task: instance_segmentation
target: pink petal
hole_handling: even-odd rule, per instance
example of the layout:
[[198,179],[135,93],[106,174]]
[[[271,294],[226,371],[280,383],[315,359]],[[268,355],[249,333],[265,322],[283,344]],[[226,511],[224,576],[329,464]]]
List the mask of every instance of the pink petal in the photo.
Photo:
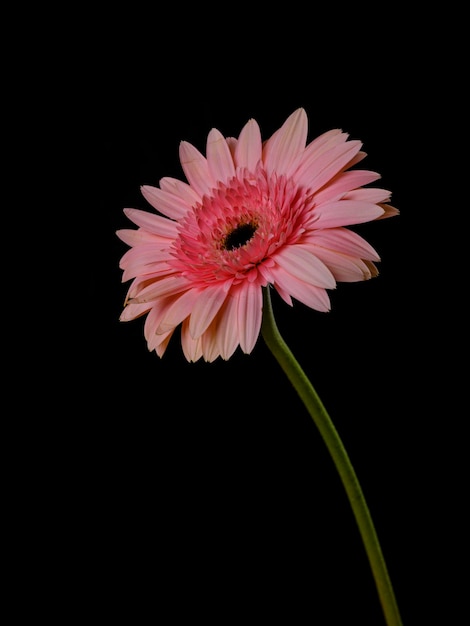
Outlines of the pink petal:
[[239,332],[240,347],[245,354],[251,353],[258,338],[260,332],[262,317],[262,289],[255,283],[246,282],[238,291],[236,298],[238,302],[237,307],[237,324]]
[[282,268],[278,268],[276,275],[276,282],[280,288],[291,295],[295,299],[316,310],[325,312],[330,310],[330,301],[327,293],[325,289],[311,285],[286,272]]
[[306,238],[306,245],[313,244],[312,250],[315,254],[318,247],[324,248],[355,257],[375,261],[380,261],[380,258],[375,249],[357,233],[347,228],[334,228],[336,229],[316,230],[312,231]]
[[151,243],[138,244],[138,245],[128,250],[121,256],[120,267],[127,268],[133,264],[138,264],[144,267],[147,263],[159,262],[171,258],[169,254],[170,246],[171,245],[151,242]]
[[275,171],[278,174],[283,174],[287,172],[289,168],[296,158],[305,148],[308,130],[308,122],[306,113],[303,108],[299,108],[290,115],[281,127],[267,140],[263,149],[263,159],[266,170],[270,174]]
[[203,355],[202,348],[202,342],[201,337],[194,339],[189,331],[189,322],[188,317],[183,323],[181,329],[181,337],[182,349],[187,361],[191,362],[195,362],[199,360]]
[[171,194],[156,187],[145,185],[141,187],[141,193],[145,198],[153,207],[173,220],[177,220],[184,216],[191,207],[183,200],[179,196]]
[[125,215],[134,223],[151,233],[172,239],[174,239],[177,235],[177,223],[167,218],[141,210],[128,208],[124,210]]
[[[122,256],[118,266],[122,269],[127,269],[132,265],[139,261],[141,250],[143,258],[141,262],[143,266],[147,263],[153,263],[155,259],[160,260],[163,258],[168,260],[168,255],[167,251],[170,246],[165,246],[163,253],[167,256],[161,257],[163,245],[159,244],[147,243],[145,244],[141,244],[127,250]],[[168,268],[166,268],[167,272]]]
[[293,302],[291,297],[289,293],[275,280],[273,280],[272,283],[280,297],[290,306],[293,306]]
[[289,176],[293,176],[301,165],[306,162],[312,162],[318,159],[324,153],[338,145],[345,143],[348,137],[348,133],[344,133],[339,129],[333,129],[322,134],[309,143],[293,162],[286,173]]
[[217,338],[218,348],[223,359],[227,361],[236,349],[239,343],[238,324],[238,303],[237,299],[233,297],[231,292],[229,297],[227,297],[221,309],[217,315]]
[[374,204],[344,200],[323,204],[315,208],[312,217],[312,224],[316,229],[335,228],[335,227],[362,223],[373,220],[383,214],[383,209]]
[[219,283],[210,287],[203,289],[200,293],[194,304],[189,323],[189,331],[191,336],[196,339],[202,335],[212,321],[222,305],[227,295],[226,291]]
[[384,214],[375,219],[381,219],[396,216],[400,213],[398,209],[390,205],[386,204],[380,204],[381,208],[384,209]]
[[155,300],[160,297],[174,295],[186,290],[188,287],[188,281],[184,277],[172,275],[164,277],[159,280],[148,285],[141,290],[138,296],[134,297],[131,301],[138,303],[150,302]]
[[356,189],[349,192],[344,195],[343,199],[358,201],[363,201],[377,204],[389,200],[391,195],[389,191],[379,188],[363,188],[359,189]]
[[377,180],[380,178],[380,174],[371,171],[363,170],[351,170],[341,172],[325,187],[315,194],[315,201],[319,204],[326,201],[340,199],[343,195],[345,193],[364,185],[368,184]]
[[231,154],[234,161],[235,167],[236,165],[235,158],[235,154],[236,146],[238,141],[236,138],[232,137],[226,137],[227,147],[228,145]]
[[351,159],[357,152],[360,148],[362,144],[358,141],[350,141],[333,148],[313,159],[307,159],[302,162],[295,174],[295,178],[299,186],[306,187],[313,192],[318,190],[329,181],[348,164]]
[[262,275],[267,284],[273,285],[280,296],[289,306],[292,306],[292,300],[288,292],[284,289],[276,282],[276,278],[275,273],[272,272],[272,267],[276,267],[274,265],[267,267],[266,262],[258,266],[258,272]]
[[226,183],[235,175],[235,168],[232,156],[230,150],[224,137],[218,130],[214,128],[209,133],[207,140],[206,153],[208,166],[214,180]]
[[[147,256],[139,256],[139,249],[133,248],[132,250],[135,254],[127,259],[122,278],[123,281],[127,281],[138,276],[144,276],[151,273],[158,272],[168,273],[169,270],[162,261],[166,261],[168,258],[168,253],[156,253],[155,251]],[[161,254],[162,258],[159,258],[159,254]]]
[[367,153],[363,151],[359,151],[351,160],[344,169],[348,169],[352,167],[363,160],[367,155]]
[[262,154],[262,140],[259,125],[253,118],[243,127],[238,140],[235,146],[235,163],[238,168],[246,168],[251,171],[255,170],[257,165],[261,158]]
[[[156,332],[162,313],[165,308],[165,301],[162,299],[155,302],[152,307],[147,316],[144,325],[144,335],[146,340],[149,345],[157,334]],[[148,349],[152,350],[154,346],[150,347],[150,344]],[[136,306],[144,306],[142,305],[133,305]]]
[[202,334],[201,339],[202,352],[204,360],[209,363],[214,361],[221,354],[218,348],[217,339],[217,333],[215,319],[213,321],[207,330]]
[[170,337],[174,329],[172,329],[165,333],[157,333],[158,327],[161,319],[172,300],[170,299],[162,299],[155,302],[147,317],[144,326],[144,335],[148,345],[148,349],[151,351],[155,349],[165,341],[165,339]]
[[188,184],[183,181],[170,177],[163,177],[159,182],[160,187],[162,190],[179,197],[187,206],[192,207],[201,201],[201,196]]
[[162,237],[149,232],[143,229],[121,229],[116,231],[116,235],[125,243],[130,246],[135,246],[141,244],[147,243],[162,244],[167,244],[169,240],[165,237]]
[[370,279],[372,276],[369,266],[360,258],[348,256],[333,250],[328,250],[323,248],[319,248],[316,253],[329,268],[338,282],[356,282]]
[[142,304],[129,304],[125,306],[120,316],[120,321],[130,321],[135,319],[145,314],[150,309],[152,305],[148,303]]
[[180,144],[179,152],[181,164],[186,177],[193,189],[202,197],[217,185],[211,174],[206,158],[191,144],[183,140]]
[[155,348],[155,351],[160,358],[162,357],[166,350],[168,346],[170,340],[173,334],[173,331],[170,332],[159,336],[159,341]]
[[336,285],[335,279],[330,271],[320,259],[311,251],[301,245],[292,245],[283,247],[275,257],[276,263],[288,273],[307,283],[320,287],[333,289]]
[[166,276],[168,273],[168,269],[166,266],[163,271],[163,273],[161,269],[155,272],[147,273],[144,275],[136,277],[133,281],[128,291],[126,303],[132,300],[145,288],[152,282],[157,281],[162,279],[162,276]]
[[163,315],[156,331],[158,333],[166,332],[174,328],[190,315],[193,309],[195,302],[199,298],[201,293],[199,289],[190,289],[185,292],[174,299],[173,303],[168,308]]

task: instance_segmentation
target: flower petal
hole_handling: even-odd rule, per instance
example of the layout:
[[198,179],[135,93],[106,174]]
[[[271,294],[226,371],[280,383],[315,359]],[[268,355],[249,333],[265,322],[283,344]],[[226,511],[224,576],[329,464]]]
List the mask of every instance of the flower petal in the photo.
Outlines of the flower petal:
[[266,142],[263,149],[263,160],[267,173],[271,174],[275,171],[277,175],[286,173],[296,158],[305,148],[308,130],[308,122],[306,113],[303,108],[299,108],[291,114],[280,128]]
[[147,263],[159,262],[170,258],[169,252],[171,246],[166,239],[164,244],[157,242],[153,242],[138,244],[125,252],[122,256],[120,262],[120,268],[128,268],[130,264],[138,262],[143,267]]
[[315,201],[319,204],[327,201],[339,199],[346,193],[359,187],[370,183],[380,179],[380,174],[372,171],[362,170],[341,171],[337,176],[332,179],[329,184],[315,194]]
[[345,167],[359,150],[362,145],[360,141],[348,141],[333,148],[319,155],[313,155],[315,158],[304,160],[299,167],[295,174],[295,178],[299,186],[306,187],[312,192],[318,191],[324,185],[328,182]]
[[216,284],[202,290],[199,294],[195,302],[189,321],[189,331],[191,336],[196,339],[202,335],[212,321],[222,305],[227,295],[226,291],[222,284]]
[[183,181],[170,177],[164,177],[160,179],[159,184],[161,189],[173,195],[180,197],[183,202],[189,207],[192,207],[201,201],[201,197],[190,185]]
[[202,334],[201,339],[202,355],[204,360],[209,363],[214,361],[220,354],[217,341],[217,327],[216,322],[214,319],[213,321],[205,332]]
[[399,210],[395,207],[388,204],[382,204],[381,202],[380,206],[384,211],[383,215],[381,215],[377,218],[375,219],[381,219],[396,216],[400,214]]
[[144,325],[144,335],[147,341],[149,351],[154,350],[164,342],[166,338],[170,337],[174,329],[172,329],[165,333],[156,333],[161,319],[165,312],[173,300],[170,298],[164,298],[154,302],[152,308],[149,312]]
[[116,235],[129,246],[134,246],[146,243],[163,244],[167,244],[169,240],[165,237],[162,237],[149,232],[140,228],[138,229],[121,229],[116,231]]
[[336,285],[336,281],[328,268],[312,251],[307,249],[301,245],[293,245],[284,247],[275,257],[275,260],[278,265],[289,273],[303,281],[319,287],[334,289]]
[[196,362],[201,358],[203,354],[202,349],[202,341],[201,337],[194,339],[191,335],[189,328],[189,317],[183,323],[181,329],[181,337],[182,349],[187,361],[192,362]]
[[361,189],[356,189],[349,192],[344,195],[343,199],[358,201],[363,201],[377,204],[389,200],[391,195],[390,191],[385,190],[380,188],[359,188]]
[[203,196],[216,186],[216,182],[213,178],[206,159],[193,145],[185,141],[181,141],[179,151],[180,161],[185,175],[191,186],[201,197]]
[[163,333],[173,329],[191,314],[195,303],[201,292],[199,289],[189,289],[174,299],[172,303],[164,313],[156,330],[157,333]]
[[293,162],[286,173],[289,176],[294,176],[300,166],[303,172],[305,164],[316,160],[323,154],[334,147],[345,142],[348,138],[348,134],[341,131],[341,129],[333,129],[323,133],[310,142],[306,147]]
[[255,283],[246,282],[238,291],[236,296],[237,302],[237,323],[239,336],[240,346],[245,355],[251,353],[260,333],[262,317],[262,289]]
[[225,138],[217,129],[213,128],[209,133],[207,140],[206,153],[208,166],[214,180],[218,182],[227,183],[235,174],[235,169],[234,162]]
[[132,303],[144,303],[153,301],[160,297],[165,296],[174,295],[186,290],[188,286],[188,282],[184,277],[172,275],[169,275],[149,284],[142,289],[139,294],[132,298]]
[[133,320],[145,314],[150,310],[152,305],[148,303],[143,303],[141,304],[127,304],[124,308],[120,316],[119,320],[124,322]]
[[236,349],[239,343],[238,324],[238,301],[230,291],[224,303],[216,317],[217,323],[217,340],[219,352],[224,360],[228,360],[232,355]]
[[[154,244],[143,244],[130,249],[122,257],[120,263],[121,269],[124,269],[122,280],[126,281],[141,275],[149,274],[164,268],[164,263],[171,258],[168,247],[164,250]],[[170,268],[166,268],[167,273]]]
[[306,245],[313,244],[312,250],[315,254],[318,247],[336,251],[346,255],[373,261],[381,261],[377,251],[357,233],[347,228],[336,228],[331,229],[312,231],[306,239]]
[[165,264],[163,268],[159,269],[159,270],[136,277],[132,282],[127,295],[126,300],[126,304],[134,299],[143,289],[156,282],[162,279],[163,276],[168,276],[168,269]]
[[177,224],[176,222],[164,217],[150,213],[150,212],[137,209],[128,208],[124,210],[125,215],[134,223],[151,233],[172,239],[174,239],[177,235]]
[[346,282],[356,282],[370,279],[372,276],[369,265],[359,258],[345,255],[334,250],[330,250],[323,248],[319,248],[316,252],[321,260],[327,265],[337,281]]
[[180,196],[171,194],[156,187],[144,185],[141,188],[141,192],[145,199],[157,210],[173,220],[177,220],[184,216],[191,207]]
[[348,225],[358,224],[373,220],[382,215],[384,211],[380,206],[371,203],[340,200],[341,201],[331,202],[315,207],[312,217],[312,224],[317,229],[333,228]]
[[276,282],[280,287],[284,291],[297,300],[310,307],[321,312],[325,312],[330,310],[330,302],[329,297],[325,289],[311,285],[299,279],[280,268],[277,269],[281,271],[276,271]]
[[235,163],[238,168],[246,168],[250,171],[254,171],[260,160],[262,155],[262,141],[260,129],[258,123],[252,118],[243,128],[240,134],[237,142],[235,146],[235,154],[234,152]]
[[158,342],[154,349],[158,356],[161,358],[164,354],[167,348],[174,331],[170,331],[170,332],[157,336],[158,338]]

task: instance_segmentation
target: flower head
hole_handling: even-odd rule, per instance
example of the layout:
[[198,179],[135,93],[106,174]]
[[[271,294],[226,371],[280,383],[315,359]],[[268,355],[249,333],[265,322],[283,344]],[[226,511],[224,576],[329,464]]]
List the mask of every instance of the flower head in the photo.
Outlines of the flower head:
[[146,314],[144,333],[149,348],[162,357],[173,333],[181,325],[182,349],[188,361],[228,359],[239,345],[244,354],[252,351],[260,332],[262,316],[262,288],[271,285],[290,306],[293,298],[318,311],[328,311],[330,307],[328,292],[340,281],[362,281],[377,275],[378,254],[363,238],[346,227],[398,214],[397,210],[388,204],[390,192],[380,188],[363,187],[381,177],[375,172],[352,168],[365,157],[360,140],[348,140],[348,135],[338,129],[328,131],[307,144],[308,122],[304,109],[298,108],[270,138],[263,142],[258,124],[253,118],[243,127],[238,138],[225,137],[215,128],[208,133],[205,156],[186,140],[180,143],[180,162],[188,183],[169,177],[161,178],[159,187],[141,186],[142,195],[158,213],[126,208],[124,213],[139,228],[118,230],[116,235],[131,248],[121,257],[122,281],[132,280],[120,320],[127,321]]

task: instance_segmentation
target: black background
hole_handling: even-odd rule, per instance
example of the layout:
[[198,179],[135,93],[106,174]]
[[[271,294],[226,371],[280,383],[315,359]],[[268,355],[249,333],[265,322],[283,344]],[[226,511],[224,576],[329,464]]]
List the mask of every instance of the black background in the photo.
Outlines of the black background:
[[380,254],[379,277],[363,283],[341,284],[331,294],[332,312],[322,314],[297,303],[291,308],[274,295],[273,306],[279,330],[318,391],[352,459],[376,525],[405,626],[424,624],[432,582],[443,574],[436,564],[447,552],[435,528],[435,490],[441,488],[440,467],[447,443],[441,441],[437,463],[436,450],[444,401],[437,392],[436,354],[447,344],[436,330],[435,306],[440,296],[426,269],[440,200],[425,193],[434,178],[436,137],[446,143],[436,92],[450,82],[430,33],[403,16],[332,15],[318,20],[299,12],[255,17],[249,7],[240,11],[237,21],[179,7],[163,16],[139,9],[102,16],[76,13],[43,49],[41,60],[31,59],[32,75],[40,74],[47,112],[31,115],[54,158],[45,196],[55,200],[55,223],[67,232],[53,275],[67,276],[53,332],[57,334],[55,383],[41,390],[52,411],[29,431],[30,440],[42,441],[33,472],[28,473],[28,492],[37,505],[38,530],[29,539],[39,576],[43,562],[51,564],[50,593],[37,598],[39,611],[71,618],[123,619],[124,623],[262,623],[381,626],[384,622],[366,555],[344,490],[317,429],[261,338],[250,356],[237,351],[229,361],[186,363],[176,332],[163,359],[147,351],[142,321],[118,322],[128,285],[121,282],[120,258],[127,249],[114,232],[132,226],[122,213],[125,207],[149,209],[139,190],[142,184],[156,185],[164,175],[183,179],[177,148],[183,138],[204,153],[207,134],[213,126],[234,137],[252,116],[267,139],[297,107],[305,107],[309,120],[309,140],[335,127],[362,141],[368,155],[361,165],[382,174],[380,185],[390,190],[401,215],[357,228]]

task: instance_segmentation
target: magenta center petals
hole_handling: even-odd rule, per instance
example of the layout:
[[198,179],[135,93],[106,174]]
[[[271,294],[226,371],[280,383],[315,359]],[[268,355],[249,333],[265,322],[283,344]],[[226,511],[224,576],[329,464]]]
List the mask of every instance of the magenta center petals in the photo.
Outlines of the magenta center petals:
[[[212,194],[204,196],[201,202],[180,221],[179,233],[173,244],[169,264],[176,272],[185,277],[196,287],[229,280],[236,284],[243,280],[247,274],[272,257],[280,246],[295,243],[303,232],[303,224],[310,215],[313,205],[312,199],[297,188],[291,179],[274,175],[269,177],[260,166],[254,174],[243,170],[227,184],[219,184]],[[261,284],[267,282],[260,277]]]

